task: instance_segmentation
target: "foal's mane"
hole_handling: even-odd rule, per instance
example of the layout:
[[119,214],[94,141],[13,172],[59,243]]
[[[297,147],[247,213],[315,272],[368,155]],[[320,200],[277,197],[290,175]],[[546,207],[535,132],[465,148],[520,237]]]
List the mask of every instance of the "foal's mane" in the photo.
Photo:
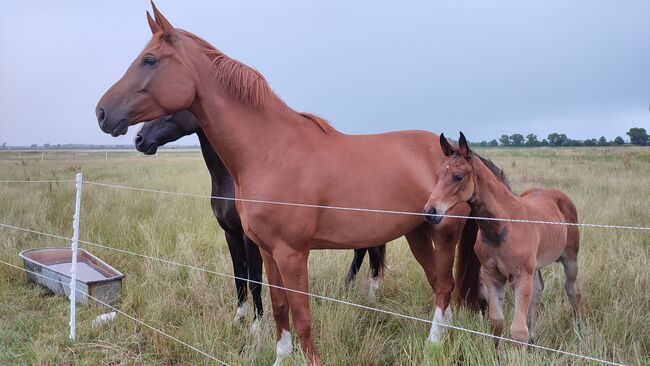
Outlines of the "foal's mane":
[[[256,70],[224,54],[202,38],[190,32],[178,29],[181,34],[193,40],[200,45],[203,52],[208,56],[213,58],[209,68],[213,70],[215,78],[231,93],[236,96],[239,100],[253,107],[258,107],[264,104],[265,101],[274,96],[279,100],[262,74]],[[303,117],[313,122],[326,134],[337,130],[326,120],[314,114],[302,112],[295,112]]]
[[475,153],[475,154],[488,169],[507,187],[510,192],[512,191],[511,183],[509,179],[502,168],[498,167],[492,160],[485,158]]

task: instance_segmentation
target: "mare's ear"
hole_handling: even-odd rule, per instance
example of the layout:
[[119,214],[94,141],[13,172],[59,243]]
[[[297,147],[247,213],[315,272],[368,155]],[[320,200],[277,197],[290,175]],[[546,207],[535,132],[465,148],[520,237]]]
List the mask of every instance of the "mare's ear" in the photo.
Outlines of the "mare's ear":
[[167,19],[160,12],[155,5],[153,1],[151,1],[152,9],[153,7],[153,12],[155,17],[155,21],[163,32],[164,39],[170,42],[173,42],[177,40],[179,36],[177,31]]
[[461,130],[460,134],[459,143],[459,151],[461,156],[468,160],[470,160],[473,154],[469,146],[465,136]]
[[445,139],[444,133],[442,133],[439,138],[440,140],[440,144],[443,152],[445,156],[449,157],[456,153],[456,151],[454,147],[450,144],[446,138]]
[[153,34],[157,33],[157,32],[161,31],[161,28],[160,27],[151,16],[149,12],[149,11],[146,12],[147,16],[147,20],[152,33]]

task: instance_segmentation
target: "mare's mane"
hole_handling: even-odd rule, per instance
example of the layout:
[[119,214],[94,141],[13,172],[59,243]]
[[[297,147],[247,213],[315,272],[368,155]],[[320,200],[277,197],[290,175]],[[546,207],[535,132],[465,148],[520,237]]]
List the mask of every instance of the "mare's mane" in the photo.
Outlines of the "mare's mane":
[[[241,101],[253,107],[258,107],[264,104],[265,101],[274,96],[278,99],[280,99],[272,90],[270,86],[262,74],[256,70],[224,54],[202,38],[190,32],[179,29],[177,29],[181,35],[189,38],[197,43],[205,54],[213,59],[209,68],[213,70],[215,78],[231,93]],[[337,130],[326,120],[314,114],[302,112],[295,112],[317,125],[323,133],[329,133]]]

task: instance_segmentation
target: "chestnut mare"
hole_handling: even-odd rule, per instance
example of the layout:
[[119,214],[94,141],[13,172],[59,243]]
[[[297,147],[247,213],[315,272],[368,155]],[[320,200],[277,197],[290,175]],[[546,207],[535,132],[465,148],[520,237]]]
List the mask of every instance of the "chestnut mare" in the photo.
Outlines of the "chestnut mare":
[[[515,312],[510,331],[513,339],[524,342],[534,339],[537,314],[544,286],[540,269],[556,261],[562,262],[566,276],[565,289],[576,316],[580,317],[580,291],[577,279],[579,242],[579,231],[578,226],[530,224],[514,222],[478,220],[479,232],[477,241],[474,249],[481,263],[481,282],[487,289],[490,322],[496,335],[502,335],[504,319],[503,310],[504,287],[507,281],[512,283],[515,295]],[[440,141],[442,150],[449,159],[438,171],[438,182],[425,207],[425,212],[444,214],[458,205],[469,204],[477,216],[483,217],[578,223],[576,207],[564,193],[551,189],[530,189],[518,196],[514,195],[503,182],[496,178],[482,160],[473,155],[462,132],[457,150],[441,134]]]
[[[263,314],[260,285],[262,278],[262,260],[258,247],[245,234],[235,206],[235,201],[219,199],[214,197],[234,197],[235,191],[234,181],[224,166],[216,151],[211,146],[201,128],[197,119],[188,111],[183,111],[145,123],[135,136],[135,148],[146,155],[152,155],[156,153],[159,147],[188,135],[197,134],[203,158],[211,177],[211,206],[214,215],[224,232],[233,264],[238,301],[236,314],[234,322],[238,323],[246,312],[247,291],[245,278],[253,281],[248,283],[255,309],[254,321]],[[385,262],[385,244],[378,247],[354,249],[354,257],[346,278],[346,285],[354,281],[367,251],[370,261],[371,280],[369,291],[369,297],[373,298],[383,277]],[[253,321],[253,328],[258,323]]]
[[[234,179],[236,197],[298,203],[419,212],[437,183],[436,171],[447,159],[440,147],[438,135],[422,131],[406,131],[372,135],[346,135],[336,130],[321,118],[296,112],[275,95],[261,74],[224,54],[197,36],[174,27],[154,6],[155,20],[147,15],[153,37],[121,79],[102,96],[96,108],[99,126],[104,132],[117,135],[126,133],[128,126],[188,109],[198,120],[207,138]],[[456,244],[463,233],[465,219],[446,218],[433,229],[422,216],[350,211],[237,201],[236,205],[246,234],[260,247],[269,284],[308,292],[308,256],[311,249],[350,249],[376,246],[405,235],[413,254],[422,267],[435,294],[436,308],[429,338],[432,342],[440,340],[443,323],[451,321],[450,299],[454,284],[452,272]],[[271,286],[270,291],[277,338],[276,363],[280,364],[292,349],[289,316],[291,310],[294,327],[310,363],[320,364],[312,335],[310,300],[307,295]],[[461,297],[478,287],[478,269],[460,272],[467,275],[459,279]],[[451,213],[464,216],[470,213],[469,204],[460,204]],[[461,240],[461,246],[474,246],[475,232],[464,233],[470,240]],[[459,269],[473,268],[474,260],[468,265],[460,262]]]

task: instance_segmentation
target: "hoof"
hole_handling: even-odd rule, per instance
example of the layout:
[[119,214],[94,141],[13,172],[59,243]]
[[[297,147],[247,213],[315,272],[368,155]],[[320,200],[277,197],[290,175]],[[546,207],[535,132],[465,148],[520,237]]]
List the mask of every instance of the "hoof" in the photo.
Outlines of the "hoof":
[[257,319],[254,319],[251,325],[250,332],[253,335],[259,335],[261,328],[261,321],[259,318],[255,318]]
[[245,303],[243,304],[237,308],[235,316],[233,319],[233,324],[236,325],[240,325],[247,312],[247,304]]

